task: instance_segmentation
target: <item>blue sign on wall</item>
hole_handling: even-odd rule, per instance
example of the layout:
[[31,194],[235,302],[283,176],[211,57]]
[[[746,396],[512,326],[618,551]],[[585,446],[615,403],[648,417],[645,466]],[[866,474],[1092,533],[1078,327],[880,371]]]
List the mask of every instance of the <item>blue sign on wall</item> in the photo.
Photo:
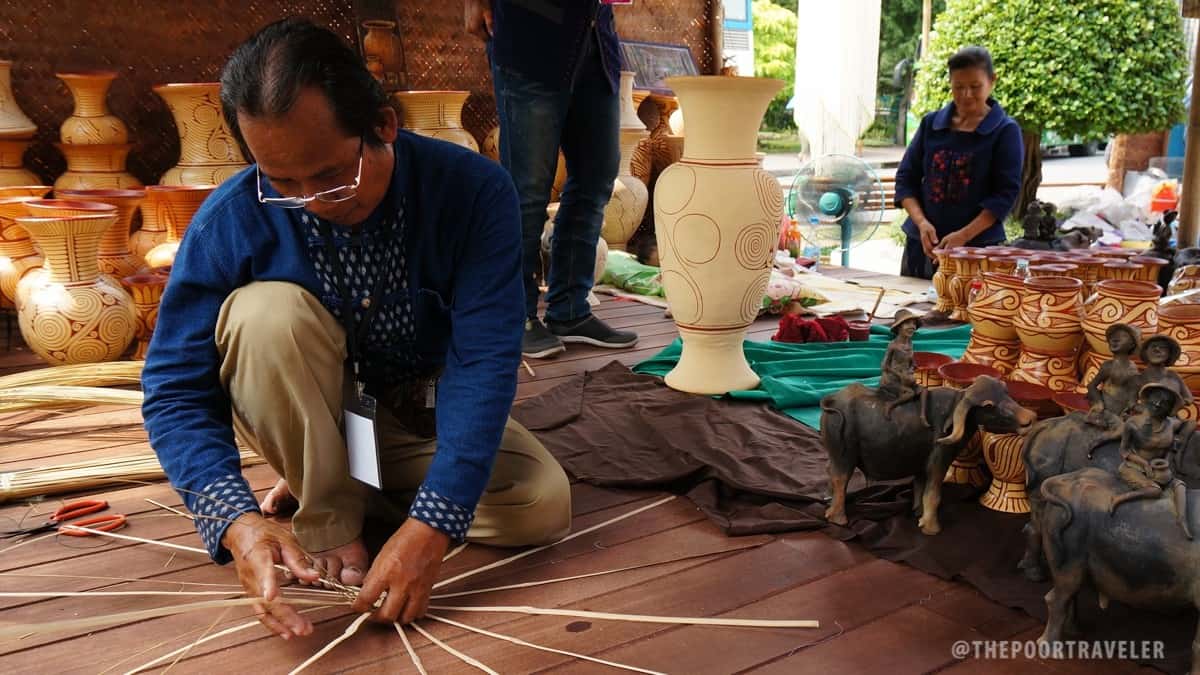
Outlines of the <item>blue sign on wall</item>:
[[723,25],[726,30],[735,30],[748,31],[752,30],[752,21],[751,0],[723,0],[725,16]]

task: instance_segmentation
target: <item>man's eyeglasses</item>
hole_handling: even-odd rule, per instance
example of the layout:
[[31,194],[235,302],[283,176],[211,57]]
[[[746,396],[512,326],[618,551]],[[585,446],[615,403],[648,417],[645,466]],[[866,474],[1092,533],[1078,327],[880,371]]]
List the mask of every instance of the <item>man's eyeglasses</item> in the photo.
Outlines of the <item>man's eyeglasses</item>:
[[313,201],[319,201],[325,203],[334,203],[343,202],[355,197],[362,177],[364,139],[360,138],[358,167],[355,179],[351,184],[341,186],[304,196],[290,197],[265,197],[262,190],[261,179],[261,174],[256,163],[256,180],[258,191],[258,198],[260,203],[289,209],[303,208]]

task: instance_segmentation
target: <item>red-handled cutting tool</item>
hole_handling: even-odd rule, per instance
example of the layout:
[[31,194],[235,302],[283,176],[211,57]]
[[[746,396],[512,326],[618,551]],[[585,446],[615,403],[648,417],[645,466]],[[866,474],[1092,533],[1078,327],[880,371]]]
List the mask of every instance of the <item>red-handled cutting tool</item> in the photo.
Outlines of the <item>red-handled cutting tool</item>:
[[49,520],[38,526],[7,531],[0,534],[4,538],[23,537],[58,530],[60,534],[72,536],[93,536],[92,534],[75,528],[76,526],[109,532],[123,527],[128,522],[124,514],[106,514],[80,520],[75,519],[107,509],[109,505],[106,501],[89,499],[76,501],[65,504],[51,514]]

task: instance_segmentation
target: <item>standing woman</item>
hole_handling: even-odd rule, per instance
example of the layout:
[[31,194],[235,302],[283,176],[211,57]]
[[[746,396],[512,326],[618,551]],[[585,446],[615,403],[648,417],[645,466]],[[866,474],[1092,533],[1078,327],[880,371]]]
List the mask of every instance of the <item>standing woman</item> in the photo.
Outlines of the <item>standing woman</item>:
[[990,52],[980,46],[966,46],[947,61],[953,100],[942,109],[926,114],[906,151],[895,178],[895,203],[909,214],[902,228],[907,236],[901,267],[901,275],[930,279],[934,271],[934,248],[999,245],[1006,239],[1003,224],[1020,192],[1024,151],[1020,127],[991,96],[996,77]]

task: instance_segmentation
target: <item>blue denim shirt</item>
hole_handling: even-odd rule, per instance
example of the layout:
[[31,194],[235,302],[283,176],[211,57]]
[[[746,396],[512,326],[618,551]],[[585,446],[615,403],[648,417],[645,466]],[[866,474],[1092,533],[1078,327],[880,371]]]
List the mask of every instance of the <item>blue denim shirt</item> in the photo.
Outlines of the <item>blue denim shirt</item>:
[[489,55],[496,66],[560,90],[568,90],[574,81],[585,42],[594,36],[598,43],[601,61],[612,91],[618,90],[621,59],[612,6],[593,0],[492,0],[493,22],[493,35],[488,44]]
[[[1024,153],[1021,129],[994,99],[989,99],[990,111],[973,132],[956,131],[951,127],[955,108],[953,103],[925,116],[906,151],[895,177],[895,205],[902,208],[902,201],[909,197],[916,197],[928,219],[934,224],[939,238],[965,227],[986,208],[997,221],[969,245],[997,244],[1005,239],[1003,224],[1020,192]],[[918,229],[909,217],[902,228],[910,237],[919,238]]]
[[[464,148],[402,131],[394,144],[395,164],[390,193],[405,198],[408,292],[415,319],[415,367],[424,372],[443,369],[437,392],[437,450],[420,491],[472,513],[489,479],[515,393],[524,317],[518,200],[511,179],[501,166]],[[222,183],[197,212],[180,246],[161,304],[158,321],[143,373],[145,427],[167,476],[193,513],[211,513],[212,509],[199,494],[215,485],[243,496],[228,501],[246,505],[225,516],[254,508],[247,501],[231,423],[231,402],[219,379],[221,360],[214,338],[219,309],[233,290],[257,280],[295,282],[319,298],[322,291],[306,248],[306,235],[289,210],[259,204],[254,166]],[[217,526],[197,522],[216,561],[228,562],[230,554],[217,544],[228,523]],[[273,194],[264,180],[264,192]]]

